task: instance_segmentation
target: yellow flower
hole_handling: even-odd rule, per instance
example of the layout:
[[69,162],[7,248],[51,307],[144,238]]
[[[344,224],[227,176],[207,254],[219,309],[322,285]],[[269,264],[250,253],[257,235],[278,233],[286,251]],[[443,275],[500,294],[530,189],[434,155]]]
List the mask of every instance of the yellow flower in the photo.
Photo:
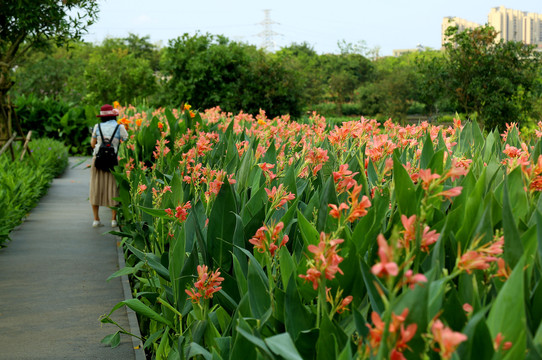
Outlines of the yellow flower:
[[120,108],[120,103],[118,101],[114,101],[113,103],[113,107],[116,109]]
[[258,119],[258,124],[261,125],[266,125],[266,122],[264,120],[260,119]]
[[191,107],[192,106],[187,103],[185,103],[183,107],[183,110],[188,111],[186,110],[190,110]]
[[140,125],[141,127],[142,119],[136,119],[136,124],[139,128]]

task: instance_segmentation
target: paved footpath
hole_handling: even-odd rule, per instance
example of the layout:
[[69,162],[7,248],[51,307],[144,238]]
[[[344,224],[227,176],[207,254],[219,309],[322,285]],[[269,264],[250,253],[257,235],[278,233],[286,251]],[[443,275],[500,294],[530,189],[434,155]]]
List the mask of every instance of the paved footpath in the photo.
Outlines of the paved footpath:
[[[142,350],[134,350],[134,344],[129,336],[121,335],[121,344],[114,349],[100,343],[103,337],[116,331],[117,327],[111,324],[101,324],[98,317],[109,312],[113,306],[124,299],[123,282],[120,277],[107,282],[107,277],[119,269],[116,237],[109,234],[102,235],[110,230],[110,209],[100,207],[100,215],[105,226],[92,229],[92,212],[88,200],[90,170],[86,167],[90,161],[81,163],[82,159],[70,158],[70,164],[62,176],[54,180],[47,193],[30,213],[24,223],[11,233],[12,240],[5,249],[0,249],[0,359],[131,359],[142,358]],[[122,308],[113,314],[113,319],[129,331],[133,313],[129,314]]]

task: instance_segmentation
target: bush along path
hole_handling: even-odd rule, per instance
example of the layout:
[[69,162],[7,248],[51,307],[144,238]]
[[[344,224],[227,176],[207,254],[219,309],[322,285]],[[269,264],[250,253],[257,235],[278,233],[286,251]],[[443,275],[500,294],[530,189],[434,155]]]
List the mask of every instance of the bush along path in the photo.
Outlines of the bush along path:
[[0,156],[0,247],[6,246],[9,239],[9,234],[16,226],[20,224],[28,212],[37,204],[39,200],[47,191],[53,178],[63,173],[68,164],[68,150],[60,141],[43,138],[31,141],[32,154],[26,156],[23,161],[19,161],[21,146],[18,142],[14,152],[16,160],[12,160],[10,152],[6,152]]
[[[99,317],[124,298],[121,282],[117,279],[107,282],[107,277],[118,269],[116,236],[101,234],[112,229],[106,227],[92,228],[92,213],[88,200],[89,178],[88,160],[82,163],[80,159],[70,157],[70,165],[63,175],[53,180],[48,192],[31,212],[23,224],[10,233],[10,245],[0,250],[0,358],[11,359],[135,359],[131,338],[124,339],[114,351],[100,341],[110,332],[101,326]],[[113,318],[119,325],[129,329],[126,311],[121,311]],[[111,216],[102,210],[102,216]]]
[[149,114],[130,107],[122,120],[134,134],[124,147],[117,173],[122,201],[123,239],[128,265],[117,273],[132,275],[134,298],[113,306],[110,316],[127,306],[139,314],[145,349],[153,358],[256,359],[508,359],[539,358],[542,354],[542,284],[542,249],[539,236],[542,225],[542,143],[537,139],[522,139],[515,124],[508,125],[506,132],[483,134],[477,125],[455,120],[453,127],[436,127],[425,123],[403,127],[388,121],[383,124],[362,118],[331,127],[317,114],[301,125],[285,116],[269,120],[262,111],[258,116],[226,114],[215,108],[198,115],[187,106],[182,111],[162,109]]

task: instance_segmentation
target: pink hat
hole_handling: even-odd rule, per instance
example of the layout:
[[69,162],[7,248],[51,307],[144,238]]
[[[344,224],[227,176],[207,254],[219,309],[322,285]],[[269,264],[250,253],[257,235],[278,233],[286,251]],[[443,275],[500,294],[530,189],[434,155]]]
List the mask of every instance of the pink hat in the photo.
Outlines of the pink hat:
[[95,117],[103,117],[118,116],[119,114],[117,110],[112,107],[114,106],[107,104],[106,104],[102,106],[100,110],[100,114]]

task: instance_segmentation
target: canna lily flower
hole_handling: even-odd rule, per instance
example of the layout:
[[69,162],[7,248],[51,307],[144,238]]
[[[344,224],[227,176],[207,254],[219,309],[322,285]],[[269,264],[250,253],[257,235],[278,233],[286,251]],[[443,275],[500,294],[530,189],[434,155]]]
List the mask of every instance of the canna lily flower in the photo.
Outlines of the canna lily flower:
[[342,270],[339,267],[340,262],[344,259],[337,254],[337,246],[345,240],[341,239],[331,239],[323,232],[320,233],[320,241],[318,246],[310,244],[308,247],[309,252],[313,253],[313,259],[309,261],[309,268],[305,275],[300,274],[299,277],[312,282],[314,290],[318,289],[319,284],[322,279],[322,275],[324,275],[326,279],[330,280],[334,279],[337,272],[343,274]]
[[363,216],[367,214],[366,208],[370,207],[371,203],[367,196],[364,195],[361,200],[361,202],[358,202],[360,192],[361,193],[362,185],[355,185],[349,198],[350,200],[351,210],[347,218],[347,221],[352,222]]
[[431,330],[434,338],[434,342],[438,343],[439,347],[433,349],[438,352],[439,352],[442,359],[450,359],[458,346],[462,342],[467,341],[467,336],[459,332],[455,332],[449,328],[444,326],[444,325],[438,318],[433,324]]
[[427,190],[433,182],[433,180],[440,178],[440,174],[433,174],[431,173],[431,169],[420,169],[419,172],[419,177],[422,181],[422,189]]
[[410,269],[405,272],[404,276],[405,280],[405,284],[409,285],[409,286],[412,290],[416,284],[425,283],[427,282],[427,279],[425,275],[421,274],[413,274],[413,271]]
[[190,201],[189,201],[182,206],[180,206],[180,205],[176,207],[176,212],[174,216],[176,217],[178,221],[185,221],[188,215],[188,211],[187,210],[191,208],[191,204]]
[[469,274],[471,274],[472,270],[478,269],[479,270],[485,270],[489,268],[491,262],[497,261],[496,257],[487,256],[482,253],[477,251],[471,250],[462,255],[457,265],[460,270],[465,270]]
[[509,278],[511,272],[510,267],[506,264],[504,259],[502,258],[498,258],[497,262],[498,268],[497,272],[492,276],[495,277],[500,277],[504,279],[505,280]]
[[446,199],[451,200],[451,197],[455,197],[461,194],[462,188],[463,187],[459,186],[441,192],[436,195],[439,196],[444,196]]
[[465,270],[469,275],[474,269],[485,270],[490,267],[490,263],[498,261],[498,258],[491,255],[498,255],[503,253],[504,237],[499,237],[495,241],[487,243],[473,250],[470,250],[463,254],[457,262],[458,269]]
[[142,119],[136,119],[136,120],[135,122],[137,127],[140,127],[142,123]]
[[272,257],[275,255],[276,250],[285,245],[289,240],[288,235],[284,235],[279,244],[277,246],[277,240],[279,240],[279,236],[284,227],[284,223],[280,221],[277,225],[269,227],[265,226],[265,225],[259,228],[256,233],[249,241],[252,245],[253,243],[255,249],[262,253],[268,251]]
[[404,248],[409,249],[410,243],[412,241],[416,238],[416,215],[413,215],[407,218],[406,215],[401,215],[401,221],[403,226],[405,230],[403,232],[403,237],[401,241],[401,244]]
[[388,244],[386,240],[382,234],[379,234],[377,239],[379,247],[378,254],[380,258],[380,262],[374,265],[371,269],[372,273],[378,277],[396,276],[399,271],[398,265],[393,261],[393,249]]
[[199,303],[201,299],[208,299],[212,298],[214,293],[219,291],[223,288],[220,286],[224,278],[220,277],[220,273],[219,268],[213,272],[209,271],[207,265],[198,265],[197,268],[198,276],[198,280],[194,283],[194,287],[184,290],[191,299],[193,303]]
[[504,338],[503,334],[499,332],[495,338],[494,341],[494,347],[495,351],[499,351],[501,350],[505,351],[511,348],[512,346],[512,342],[508,341],[503,343]]
[[330,204],[328,205],[331,209],[329,214],[334,218],[338,219],[342,216],[341,215],[342,210],[346,210],[350,208],[349,207],[347,204],[343,203],[341,203],[338,207],[334,204]]
[[276,209],[280,208],[289,201],[294,200],[296,196],[290,192],[287,193],[285,187],[284,189],[283,184],[279,184],[278,188],[274,186],[270,191],[267,187],[265,190],[272,205]]
[[435,243],[438,239],[440,235],[440,234],[435,232],[437,231],[435,230],[428,231],[431,229],[427,225],[424,229],[420,246],[421,250],[427,253],[429,253],[429,245],[431,245]]
[[142,194],[147,188],[148,187],[144,184],[140,184],[138,187],[138,194]]

